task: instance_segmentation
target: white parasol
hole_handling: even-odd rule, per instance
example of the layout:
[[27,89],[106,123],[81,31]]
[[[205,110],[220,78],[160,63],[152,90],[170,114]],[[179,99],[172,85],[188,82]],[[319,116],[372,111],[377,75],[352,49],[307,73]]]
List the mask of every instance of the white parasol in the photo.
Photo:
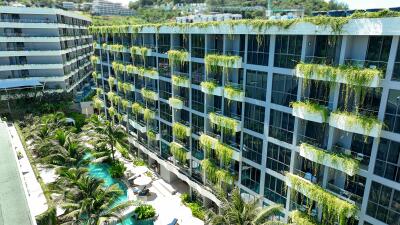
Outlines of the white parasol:
[[139,186],[144,186],[149,185],[152,181],[152,179],[150,177],[143,175],[139,177],[134,180],[134,183]]

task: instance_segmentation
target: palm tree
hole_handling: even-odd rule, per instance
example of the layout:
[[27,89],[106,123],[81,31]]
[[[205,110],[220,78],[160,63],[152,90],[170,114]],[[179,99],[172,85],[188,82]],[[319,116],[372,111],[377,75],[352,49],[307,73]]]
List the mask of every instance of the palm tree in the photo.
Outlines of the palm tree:
[[119,204],[115,204],[119,196],[123,194],[123,190],[119,189],[117,184],[105,188],[103,181],[87,176],[82,176],[71,190],[67,193],[66,200],[63,205],[63,208],[67,211],[60,217],[61,225],[68,225],[79,224],[92,225],[103,224],[104,221],[113,220],[120,221],[120,214],[132,206],[136,206],[138,202],[132,201],[127,201]]
[[99,135],[97,142],[99,144],[105,144],[105,146],[109,145],[111,150],[112,160],[115,161],[115,148],[117,144],[121,145],[122,146],[126,146],[127,140],[127,135],[124,128],[120,125],[115,125],[112,123],[108,121],[104,121],[104,125],[96,127],[95,130]]
[[266,221],[271,217],[277,214],[283,209],[281,205],[274,205],[263,208],[259,206],[259,199],[249,200],[251,201],[246,201],[241,197],[240,192],[236,187],[231,193],[231,197],[225,198],[226,194],[220,194],[222,203],[220,211],[222,213],[217,214],[210,210],[206,219],[205,224],[212,225],[262,225],[281,224],[285,224],[278,221]]

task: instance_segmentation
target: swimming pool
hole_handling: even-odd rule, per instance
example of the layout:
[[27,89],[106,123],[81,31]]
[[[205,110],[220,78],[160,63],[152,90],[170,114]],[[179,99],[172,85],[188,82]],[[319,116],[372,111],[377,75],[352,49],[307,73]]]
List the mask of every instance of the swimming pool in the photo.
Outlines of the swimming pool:
[[[119,187],[124,193],[120,196],[119,197],[115,203],[116,204],[122,203],[123,202],[128,201],[127,193],[127,189],[126,185],[122,182],[112,178],[108,170],[110,166],[106,164],[90,164],[88,170],[89,168],[89,174],[90,176],[104,180],[104,183],[107,187],[117,183]],[[122,221],[122,223],[117,224],[119,225],[134,225],[134,221],[132,218],[128,218]]]

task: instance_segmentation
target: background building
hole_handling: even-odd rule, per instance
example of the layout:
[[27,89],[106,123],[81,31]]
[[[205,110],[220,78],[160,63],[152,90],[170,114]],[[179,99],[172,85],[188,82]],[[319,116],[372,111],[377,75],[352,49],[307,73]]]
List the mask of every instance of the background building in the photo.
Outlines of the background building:
[[[131,29],[121,35],[107,34],[96,35],[98,63],[95,71],[100,75],[97,84],[104,91],[98,99],[106,107],[101,111],[108,115],[117,115],[128,128],[133,151],[148,161],[167,182],[183,182],[193,195],[201,198],[208,209],[219,204],[213,188],[216,183],[230,190],[231,176],[242,192],[255,196],[263,196],[263,205],[282,204],[285,208],[282,217],[287,218],[294,209],[305,212],[326,224],[331,224],[340,216],[345,219],[340,224],[400,225],[400,141],[400,73],[399,18],[351,19],[339,32],[327,26],[299,23],[287,29],[270,26],[263,28],[243,24],[208,27],[204,24],[199,27],[178,28],[168,27],[152,27],[139,30],[139,34],[129,34],[139,29]],[[367,78],[363,81],[353,81],[357,74]],[[147,51],[137,51],[138,47],[146,47]],[[347,65],[347,72],[340,65]]]
[[88,32],[88,27],[91,23],[89,19],[80,15],[56,9],[44,8],[8,7],[0,7],[0,82],[3,89],[21,88],[33,86],[44,86],[44,89],[49,92],[70,92],[82,89],[89,79],[92,69],[89,58],[93,54],[92,37]]
[[126,16],[133,15],[134,11],[129,9],[129,8],[124,6],[120,3],[115,3],[105,0],[94,0],[92,6],[91,11],[93,15],[99,15],[103,16],[108,15],[115,15]]

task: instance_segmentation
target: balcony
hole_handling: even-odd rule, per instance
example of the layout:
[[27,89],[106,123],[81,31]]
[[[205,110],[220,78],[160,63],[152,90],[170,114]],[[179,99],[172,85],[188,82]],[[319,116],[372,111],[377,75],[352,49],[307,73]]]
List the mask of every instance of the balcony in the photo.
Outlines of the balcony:
[[176,86],[181,87],[189,88],[190,86],[190,81],[188,77],[187,76],[177,75],[172,75],[172,84]]
[[150,56],[151,56],[152,52],[152,49],[151,48],[136,46],[132,46],[130,49],[130,53],[133,55],[139,55],[143,57]]
[[208,117],[211,123],[215,125],[216,126],[218,130],[223,130],[225,133],[234,135],[234,133],[241,131],[241,121],[231,118],[212,112],[213,113],[209,113]]
[[212,54],[208,54],[205,58],[205,64],[208,71],[212,71],[212,68],[218,67],[217,66],[225,68],[242,68],[242,57],[233,55],[232,56],[224,55]]
[[241,85],[235,85],[231,84],[224,87],[224,97],[230,100],[241,102],[245,101],[244,100],[245,95]]
[[315,122],[319,123],[323,123],[327,122],[329,115],[328,117],[329,112],[327,108],[325,107],[309,101],[301,102],[303,101],[300,101],[296,102],[291,102],[291,104],[290,104],[293,108],[292,115],[299,118],[306,120]]
[[129,120],[130,125],[141,132],[141,133],[145,133],[147,130],[146,126],[143,126],[145,125],[139,123],[135,121]]
[[318,64],[311,64],[301,63],[296,66],[296,76],[301,78],[331,82],[335,82],[353,85],[355,86],[370,87],[375,88],[380,86],[381,79],[383,78],[383,72],[377,69],[367,68],[362,68],[351,66],[341,66],[337,67]]
[[216,148],[216,144],[220,141],[219,140],[206,134],[201,134],[200,139],[199,137],[200,146],[204,149],[214,149]]
[[205,82],[201,82],[201,91],[206,94],[218,96],[222,96],[224,92],[224,91],[223,87],[219,86],[217,86],[217,83],[213,81],[203,81]]
[[179,109],[179,110],[183,109],[183,105],[184,105],[183,101],[178,97],[172,97],[168,99],[168,102],[170,106],[174,109]]
[[298,176],[291,173],[286,173],[286,183],[289,187],[293,189],[314,201],[315,201],[324,209],[332,209],[326,212],[337,218],[341,221],[346,221],[350,217],[355,216],[358,212],[358,207],[354,204],[348,202],[339,198],[333,194],[325,190],[321,187],[312,183],[304,178]]
[[191,135],[191,131],[190,127],[188,127],[178,122],[174,122],[172,126],[173,134],[175,137],[181,140],[185,139],[185,138],[190,136]]
[[383,123],[374,117],[365,116],[353,113],[347,112],[332,112],[329,121],[329,125],[338,129],[343,130],[347,132],[356,133],[367,136],[375,137],[379,137],[382,129]]
[[4,71],[19,70],[39,70],[46,69],[44,70],[50,69],[48,70],[55,69],[63,69],[63,64],[20,64],[18,65],[0,65],[0,71]]
[[299,148],[300,150],[300,155],[305,158],[312,161],[341,171],[353,177],[359,170],[359,165],[360,163],[356,160],[346,155],[342,154],[338,154],[333,152],[329,152],[324,150],[305,143],[302,143]]
[[156,92],[149,90],[145,88],[142,88],[141,91],[142,97],[147,100],[153,101],[157,101],[159,98],[158,94]]

